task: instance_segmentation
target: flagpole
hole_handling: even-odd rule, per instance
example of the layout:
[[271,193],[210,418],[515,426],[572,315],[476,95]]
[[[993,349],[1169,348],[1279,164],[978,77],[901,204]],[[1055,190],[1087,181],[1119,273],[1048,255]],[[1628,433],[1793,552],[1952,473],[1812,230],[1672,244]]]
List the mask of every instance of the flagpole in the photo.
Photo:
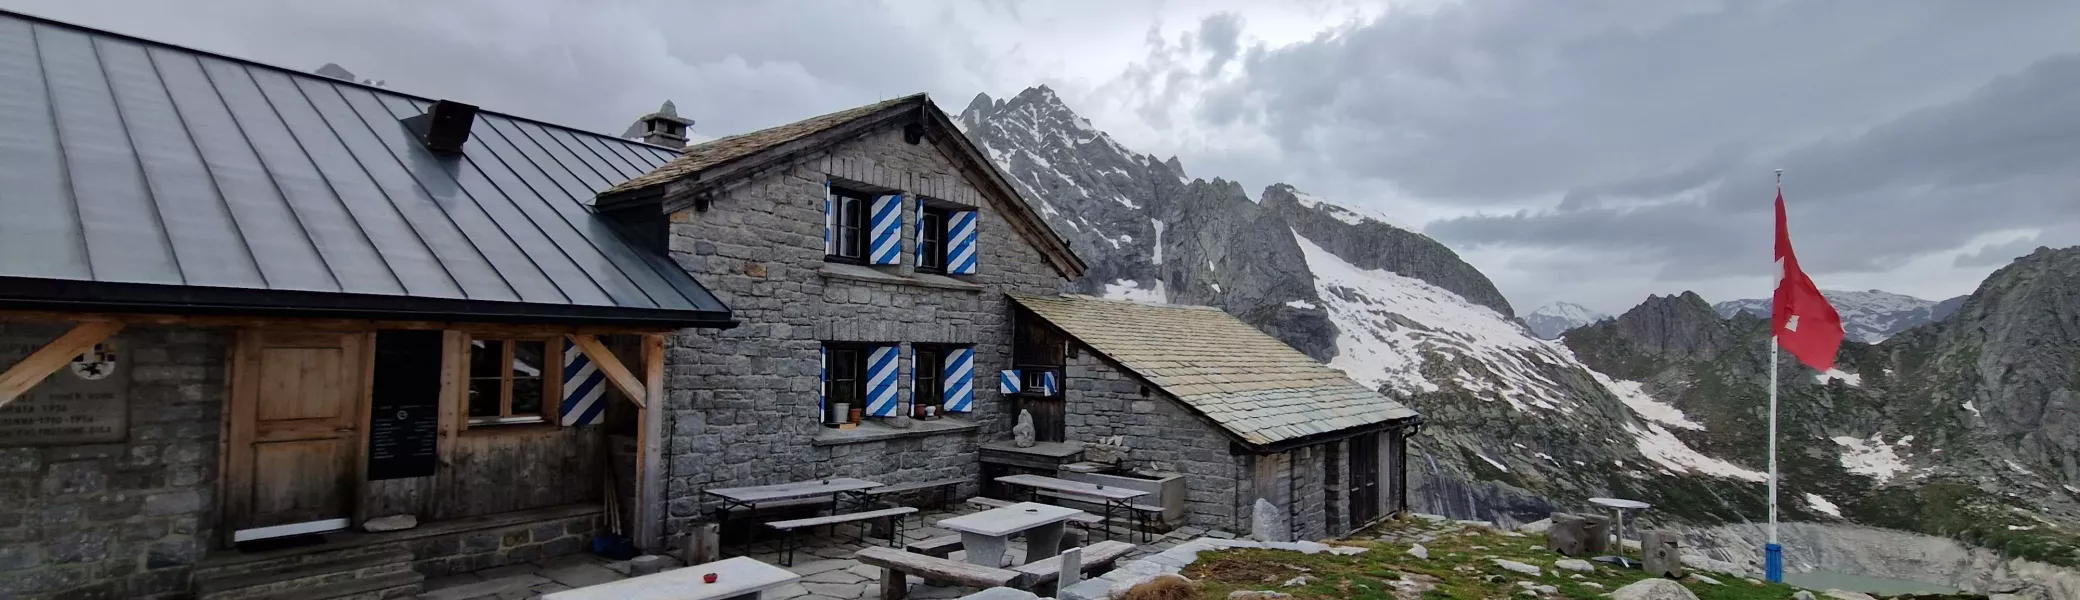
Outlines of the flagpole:
[[[1765,573],[1767,581],[1781,584],[1783,571],[1782,550],[1778,536],[1778,490],[1779,476],[1777,458],[1778,376],[1779,342],[1773,327],[1770,338],[1770,358],[1768,449],[1768,491],[1769,495],[1768,508],[1769,523],[1765,551]],[[1777,169],[1775,173],[1780,198],[1781,190],[1782,169]]]

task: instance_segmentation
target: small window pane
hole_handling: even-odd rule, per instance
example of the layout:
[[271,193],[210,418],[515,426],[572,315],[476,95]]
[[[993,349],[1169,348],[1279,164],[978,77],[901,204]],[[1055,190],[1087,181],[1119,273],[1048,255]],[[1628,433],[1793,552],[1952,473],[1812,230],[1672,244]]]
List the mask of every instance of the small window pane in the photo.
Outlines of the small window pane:
[[502,392],[502,379],[496,378],[472,378],[469,383],[468,416],[473,417],[499,417]]
[[512,412],[511,416],[530,416],[543,414],[544,391],[543,380],[539,377],[516,377],[513,381],[513,393]]
[[541,377],[543,372],[545,349],[546,343],[541,341],[515,341],[512,368],[514,377]]
[[501,340],[472,340],[472,350],[470,358],[470,377],[475,378],[483,377],[500,378],[504,376],[505,367],[502,365],[505,341]]

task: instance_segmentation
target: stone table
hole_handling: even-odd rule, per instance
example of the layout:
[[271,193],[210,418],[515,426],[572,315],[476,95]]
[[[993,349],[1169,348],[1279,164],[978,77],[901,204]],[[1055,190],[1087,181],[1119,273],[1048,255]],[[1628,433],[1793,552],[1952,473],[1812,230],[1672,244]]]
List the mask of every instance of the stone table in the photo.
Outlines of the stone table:
[[1065,521],[1087,513],[1079,510],[1032,502],[1025,502],[939,521],[937,527],[960,532],[968,563],[1002,569],[1009,536],[1026,531],[1025,559],[1028,563],[1057,555]]
[[[545,595],[543,600],[723,600],[757,599],[762,591],[792,583],[801,578],[793,572],[746,557],[736,558]],[[718,575],[715,583],[706,583],[703,576],[709,573]]]

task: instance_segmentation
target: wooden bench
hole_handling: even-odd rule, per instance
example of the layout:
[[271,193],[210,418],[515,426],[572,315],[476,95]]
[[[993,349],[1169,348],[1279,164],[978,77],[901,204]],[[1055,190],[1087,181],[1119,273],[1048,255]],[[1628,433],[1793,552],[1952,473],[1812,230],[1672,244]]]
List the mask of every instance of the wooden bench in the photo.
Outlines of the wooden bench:
[[[1116,541],[1102,541],[1090,545],[1082,549],[1081,571],[1086,574],[1111,570],[1113,563],[1133,551],[1137,547],[1131,543]],[[1024,582],[1028,588],[1043,592],[1047,595],[1054,595],[1054,589],[1040,589],[1050,585],[1059,578],[1062,561],[1059,557],[1051,557],[1012,568],[1025,576]]]
[[883,568],[881,600],[902,600],[907,596],[909,575],[916,575],[931,581],[942,581],[979,588],[1002,587],[1026,587],[1022,582],[1027,575],[1017,571],[989,567],[888,548],[868,547],[857,551],[854,558],[860,563]]
[[886,485],[866,490],[861,493],[869,498],[876,499],[885,496],[896,495],[927,490],[939,490],[938,497],[939,502],[935,506],[944,506],[948,504],[957,486],[970,480],[963,478],[950,478],[930,481]]
[[903,527],[903,516],[918,512],[915,507],[895,507],[891,508],[824,516],[769,522],[765,526],[783,532],[779,550],[781,565],[792,566],[793,551],[800,547],[798,530],[823,526],[833,526],[846,523],[860,523],[863,532],[857,537],[863,542],[866,537],[864,529],[868,521],[880,519],[891,519],[890,546],[901,543]]
[[[1147,523],[1157,525],[1163,525],[1162,515],[1165,508],[1160,506],[1145,504],[1131,503],[1126,506],[1136,514],[1133,518],[1140,519],[1136,523]],[[1046,490],[1039,490],[1036,494],[1059,501],[1064,500],[1078,502],[1087,505],[1093,505],[1088,499],[1079,496]],[[1133,527],[1134,523],[1129,522],[1128,527]]]

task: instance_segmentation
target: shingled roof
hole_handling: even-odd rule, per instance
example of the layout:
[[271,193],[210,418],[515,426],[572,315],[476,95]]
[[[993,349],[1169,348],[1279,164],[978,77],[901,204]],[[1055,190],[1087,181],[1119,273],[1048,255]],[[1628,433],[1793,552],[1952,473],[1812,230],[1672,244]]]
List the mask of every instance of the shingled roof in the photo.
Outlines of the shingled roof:
[[[612,211],[638,203],[660,202],[667,213],[690,206],[693,194],[756,175],[769,165],[787,164],[892,125],[919,126],[925,138],[940,146],[976,189],[989,199],[1018,232],[1026,237],[1064,278],[1080,278],[1087,266],[1022,196],[992,161],[966,137],[926,94],[919,93],[844,110],[749,133],[731,136],[692,146],[670,162],[599,194],[594,205]],[[694,183],[672,191],[674,199],[663,199],[666,183],[690,178]]]
[[1417,417],[1417,413],[1216,308],[1124,302],[1075,295],[1044,297],[1013,295],[1016,302],[1096,352],[1171,395],[1247,444],[1261,446],[1360,427]]

